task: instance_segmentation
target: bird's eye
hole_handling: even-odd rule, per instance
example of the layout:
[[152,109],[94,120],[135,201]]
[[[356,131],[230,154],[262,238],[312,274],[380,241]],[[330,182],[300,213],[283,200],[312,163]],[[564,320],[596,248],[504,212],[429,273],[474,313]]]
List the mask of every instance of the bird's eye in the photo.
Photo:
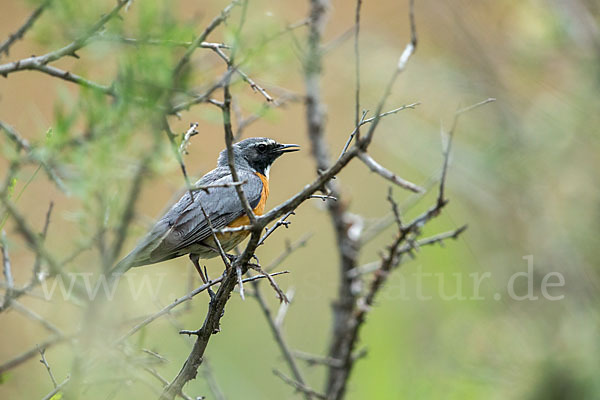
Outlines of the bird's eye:
[[257,147],[257,148],[260,153],[264,153],[266,151],[267,147],[265,144],[259,144]]

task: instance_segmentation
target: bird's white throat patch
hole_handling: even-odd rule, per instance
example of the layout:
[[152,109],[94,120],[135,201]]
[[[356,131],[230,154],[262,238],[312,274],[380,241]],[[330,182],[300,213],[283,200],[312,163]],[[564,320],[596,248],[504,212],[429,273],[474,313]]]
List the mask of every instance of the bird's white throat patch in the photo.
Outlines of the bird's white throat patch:
[[264,170],[264,174],[267,179],[268,180],[269,180],[269,176],[271,165],[268,165]]

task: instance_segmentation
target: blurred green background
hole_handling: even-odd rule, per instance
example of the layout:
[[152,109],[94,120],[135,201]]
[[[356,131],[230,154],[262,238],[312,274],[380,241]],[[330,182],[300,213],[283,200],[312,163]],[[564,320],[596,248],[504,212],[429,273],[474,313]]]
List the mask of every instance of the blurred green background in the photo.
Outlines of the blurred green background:
[[[416,13],[419,46],[387,102],[387,109],[419,101],[421,105],[383,120],[369,152],[383,165],[420,185],[436,177],[442,164],[440,130],[449,127],[456,109],[493,96],[497,101],[464,115],[458,123],[448,182],[450,205],[424,232],[429,235],[468,224],[470,228],[456,241],[424,249],[393,274],[362,330],[360,346],[369,349],[352,374],[348,399],[600,399],[598,320],[598,234],[600,223],[598,172],[600,165],[600,5],[592,0],[451,1],[417,0]],[[156,46],[132,47],[99,40],[78,53],[82,59],[61,59],[55,65],[107,85],[117,78],[119,88],[132,97],[117,104],[102,96],[38,72],[19,72],[0,79],[0,120],[12,125],[60,167],[71,195],[60,192],[39,172],[16,203],[33,227],[41,229],[49,201],[56,202],[46,244],[60,260],[93,238],[99,223],[116,227],[137,162],[158,139],[161,145],[138,203],[138,213],[123,251],[129,250],[184,184],[165,136],[158,132],[151,108],[183,50]],[[320,355],[327,351],[331,322],[331,301],[336,293],[338,273],[336,251],[329,220],[320,202],[302,204],[288,229],[279,231],[256,253],[264,264],[275,258],[289,242],[313,233],[307,245],[291,255],[281,267],[293,273],[277,278],[284,289],[294,288],[296,294],[283,326],[291,348]],[[156,321],[130,340],[129,353],[118,361],[92,335],[73,344],[57,344],[45,353],[59,382],[72,372],[74,360],[83,347],[102,355],[87,376],[86,398],[118,398],[148,398],[161,385],[132,362],[143,347],[158,352],[169,361],[155,367],[167,379],[174,377],[189,352],[191,340],[176,333],[178,328],[197,329],[202,323],[209,298],[202,294],[180,315]],[[206,357],[227,399],[300,398],[271,372],[273,368],[288,372],[256,301],[233,295],[222,321],[222,331],[211,339]],[[301,61],[307,28],[303,26],[265,43],[265,39],[308,14],[308,2],[250,1],[241,40],[240,57],[248,57],[243,70],[272,93],[304,93]],[[345,34],[354,25],[354,2],[333,0],[325,33],[326,53],[322,85],[327,111],[327,138],[332,154],[339,153],[354,124],[354,69],[352,36]],[[406,1],[364,1],[361,21],[362,108],[373,111],[409,35]],[[106,34],[190,41],[228,2],[135,1],[122,19],[109,22]],[[2,63],[62,47],[114,5],[111,1],[82,2],[56,1]],[[134,300],[123,287],[109,311],[114,336],[132,327],[131,317],[150,314],[188,291],[189,261],[184,258],[135,271],[159,289]],[[219,109],[203,103],[169,120],[174,133],[186,132],[190,122],[199,122],[200,135],[193,138],[185,162],[194,179],[213,168],[224,143]],[[363,215],[368,225],[387,215],[387,183],[355,161],[338,176],[353,213]],[[303,104],[293,102],[271,111],[244,131],[244,136],[266,136],[308,147]],[[315,177],[315,167],[308,150],[280,159],[271,172],[270,208],[292,195]],[[12,310],[0,314],[0,364],[50,336],[39,324]],[[1,376],[0,398],[40,398],[53,388],[45,368],[36,357]],[[86,325],[86,309],[55,296],[50,303],[30,295],[21,302],[69,334]],[[201,89],[224,71],[223,63],[209,50],[196,50],[185,84]],[[6,226],[16,283],[23,284],[29,279],[33,257],[9,220]],[[0,39],[14,31],[35,7],[35,2],[0,0]],[[517,301],[508,296],[507,285],[513,273],[526,271],[532,255],[534,300]],[[261,110],[264,99],[239,80],[232,89],[243,117]],[[90,248],[69,264],[68,271],[98,273],[101,263],[97,247]],[[372,240],[361,254],[361,263],[373,261],[394,234],[391,227]],[[545,274],[560,272],[566,284],[548,291],[562,300],[550,301],[539,291]],[[230,42],[241,13],[237,7],[227,25],[216,30],[208,40]],[[324,367],[301,365],[312,388],[320,389],[324,382]],[[184,389],[189,394],[211,396],[202,373]],[[1,179],[14,152],[2,136]],[[405,212],[410,216],[426,208],[435,197],[435,190]],[[481,299],[473,299],[472,274],[489,274],[480,286]],[[20,191],[36,169],[35,164],[20,172],[15,190]],[[211,276],[223,270],[218,259],[206,263]],[[399,202],[410,201],[411,195],[395,188],[394,196]],[[435,274],[422,279],[425,299],[418,297],[419,273]],[[263,291],[274,310],[278,303],[265,284]],[[525,279],[517,279],[516,293],[527,292]],[[130,101],[134,96],[149,99],[146,105]],[[446,298],[460,289],[465,298]],[[83,145],[71,143],[76,136],[86,138]]]

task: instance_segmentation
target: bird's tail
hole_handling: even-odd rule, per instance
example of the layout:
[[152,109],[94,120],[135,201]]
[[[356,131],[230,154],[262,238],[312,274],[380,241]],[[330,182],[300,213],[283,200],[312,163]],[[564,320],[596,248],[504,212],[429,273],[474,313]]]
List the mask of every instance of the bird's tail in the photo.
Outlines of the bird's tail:
[[118,277],[122,275],[126,272],[133,267],[138,266],[139,264],[136,259],[137,255],[136,252],[132,252],[121,260],[106,274],[110,277]]

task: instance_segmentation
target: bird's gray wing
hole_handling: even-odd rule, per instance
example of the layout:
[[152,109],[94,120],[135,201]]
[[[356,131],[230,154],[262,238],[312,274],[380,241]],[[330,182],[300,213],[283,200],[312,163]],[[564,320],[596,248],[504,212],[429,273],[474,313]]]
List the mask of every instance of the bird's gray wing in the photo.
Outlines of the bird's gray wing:
[[[171,207],[140,242],[132,252],[116,265],[114,272],[123,272],[132,267],[156,263],[185,254],[185,249],[191,245],[202,241],[212,235],[210,227],[199,204],[201,204],[209,218],[214,229],[222,229],[244,214],[243,208],[234,187],[213,187],[208,192],[195,190],[192,201],[188,190],[178,202]],[[239,179],[246,182],[242,188],[252,208],[258,205],[263,187],[261,179],[251,171],[238,171]],[[217,168],[207,174],[195,184],[200,185],[214,184],[220,185],[234,182],[227,168]]]

